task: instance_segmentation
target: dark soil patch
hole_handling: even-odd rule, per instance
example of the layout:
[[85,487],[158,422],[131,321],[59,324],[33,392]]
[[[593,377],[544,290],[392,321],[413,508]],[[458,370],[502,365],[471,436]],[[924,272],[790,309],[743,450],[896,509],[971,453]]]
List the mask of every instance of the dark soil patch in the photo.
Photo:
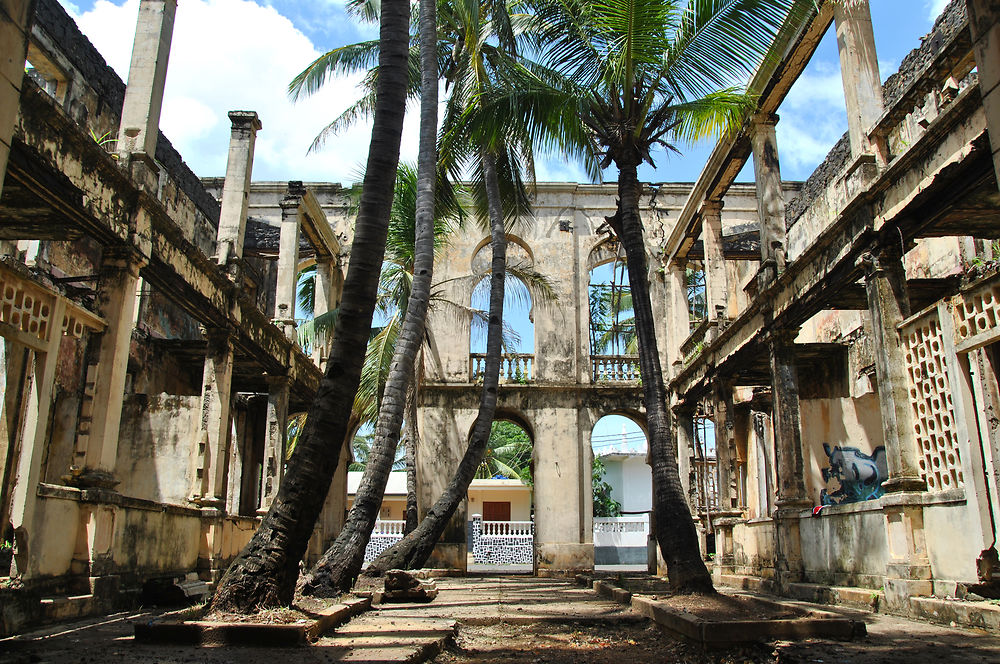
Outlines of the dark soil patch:
[[455,644],[431,661],[437,664],[498,664],[510,662],[522,662],[526,664],[578,664],[582,662],[598,664],[661,664],[665,662],[692,664],[774,664],[773,646],[756,645],[722,651],[704,652],[700,647],[672,639],[652,625],[625,623],[615,626],[574,623],[548,623],[532,625],[502,623],[490,625],[461,625]]
[[714,595],[651,595],[650,597],[674,609],[691,614],[701,620],[715,622],[778,620],[799,618],[808,615],[805,611],[769,602],[763,602],[751,597],[718,594]]
[[307,597],[297,597],[291,607],[284,607],[260,610],[251,614],[243,614],[213,611],[204,615],[200,620],[210,622],[218,622],[256,624],[301,624],[316,620],[321,612],[329,607],[339,603],[339,599],[334,599]]

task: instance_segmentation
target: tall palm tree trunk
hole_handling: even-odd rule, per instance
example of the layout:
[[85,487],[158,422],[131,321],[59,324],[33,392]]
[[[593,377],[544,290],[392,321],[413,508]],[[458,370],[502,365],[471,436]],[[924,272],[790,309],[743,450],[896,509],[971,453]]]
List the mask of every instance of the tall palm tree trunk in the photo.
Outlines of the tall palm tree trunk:
[[391,569],[415,569],[423,566],[465,496],[485,453],[497,405],[499,386],[499,373],[502,356],[502,327],[506,265],[506,235],[500,197],[500,191],[494,156],[484,149],[483,165],[489,210],[492,255],[489,308],[485,365],[479,410],[470,441],[457,470],[445,490],[414,531],[385,551],[369,566],[366,575],[377,576]]
[[259,528],[222,578],[211,604],[213,609],[246,613],[262,607],[290,605],[300,564],[337,467],[359,381],[376,298],[378,278],[383,257],[398,160],[406,96],[409,4],[402,0],[383,0],[380,31],[379,77],[371,143],[348,272],[345,281],[337,332],[328,366],[278,492]]
[[303,588],[303,594],[328,595],[350,590],[364,562],[364,554],[377,518],[396,453],[415,361],[422,344],[432,281],[435,231],[434,222],[434,194],[437,160],[436,142],[438,97],[435,0],[420,0],[421,75],[421,106],[417,185],[413,281],[407,307],[384,390],[375,431],[375,437],[355,500],[343,530],[310,572]]
[[414,375],[407,396],[407,412],[405,418],[406,429],[404,433],[406,473],[406,485],[407,493],[405,513],[404,535],[414,531],[418,524],[418,508],[416,494],[416,452],[418,435],[417,416],[417,393],[419,386],[419,364],[422,360],[422,350],[417,359],[418,366],[414,368]]
[[697,535],[689,507],[685,499],[677,463],[677,445],[672,433],[670,415],[659,357],[649,290],[647,257],[639,211],[640,185],[638,181],[636,164],[619,165],[620,171],[618,186],[619,214],[617,231],[625,251],[637,335],[644,404],[646,412],[653,485],[655,535],[666,563],[670,585],[675,592],[714,593],[711,577],[700,555]]

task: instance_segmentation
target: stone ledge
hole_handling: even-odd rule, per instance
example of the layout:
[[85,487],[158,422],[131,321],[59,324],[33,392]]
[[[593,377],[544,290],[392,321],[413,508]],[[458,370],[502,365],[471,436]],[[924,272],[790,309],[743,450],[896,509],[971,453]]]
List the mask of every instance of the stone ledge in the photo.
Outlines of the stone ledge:
[[727,648],[759,641],[788,640],[800,640],[810,638],[827,638],[841,640],[848,640],[866,635],[866,628],[863,622],[842,617],[830,612],[810,610],[784,602],[754,598],[758,601],[800,613],[799,617],[789,619],[712,621],[702,619],[690,612],[675,609],[649,597],[634,596],[631,602],[633,609],[649,618],[670,634],[698,644],[707,649]]
[[1000,631],[1000,607],[984,601],[976,602],[957,600],[947,600],[930,597],[909,597],[909,604],[912,615],[933,622],[947,624],[954,624],[996,632]]
[[324,609],[315,621],[299,624],[270,624],[183,620],[177,613],[173,619],[169,617],[144,623],[133,622],[136,641],[158,644],[214,646],[230,646],[245,645],[277,647],[300,646],[316,639],[324,632],[371,608],[371,600],[367,598],[350,600]]
[[877,613],[885,600],[884,591],[864,588],[830,586],[811,583],[790,583],[788,592],[789,596],[802,601],[823,604],[841,605]]

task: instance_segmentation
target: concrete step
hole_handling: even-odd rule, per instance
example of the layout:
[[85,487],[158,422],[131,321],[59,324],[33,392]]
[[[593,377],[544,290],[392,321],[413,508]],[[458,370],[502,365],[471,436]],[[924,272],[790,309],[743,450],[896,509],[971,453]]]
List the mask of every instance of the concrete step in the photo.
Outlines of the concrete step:
[[95,599],[93,594],[82,594],[42,598],[40,602],[44,622],[52,622],[72,620],[89,615],[95,611]]
[[374,612],[365,614],[338,628],[333,632],[319,639],[312,647],[322,652],[328,660],[342,662],[390,664],[396,662],[423,662],[431,659],[441,652],[449,641],[454,638],[457,630],[457,622],[453,620],[430,618],[413,618],[384,615]]
[[841,605],[877,613],[880,607],[884,607],[884,593],[880,590],[864,588],[828,586],[820,584],[802,583],[792,583],[789,587],[789,596],[804,601],[823,604]]
[[769,579],[760,577],[737,575],[722,575],[719,578],[720,585],[760,593],[772,593],[774,590],[774,583]]

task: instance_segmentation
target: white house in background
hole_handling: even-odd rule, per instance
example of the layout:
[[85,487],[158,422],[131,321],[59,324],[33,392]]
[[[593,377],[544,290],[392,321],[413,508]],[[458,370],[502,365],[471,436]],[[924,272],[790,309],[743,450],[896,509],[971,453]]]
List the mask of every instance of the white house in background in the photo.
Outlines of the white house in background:
[[[501,479],[474,479],[468,491],[468,513],[470,517],[474,514],[482,514],[484,521],[527,521],[531,520],[532,498],[531,488],[519,480]],[[386,521],[405,520],[406,492],[406,471],[395,471],[390,473],[383,500],[379,518]],[[353,471],[348,473],[348,510],[351,507],[363,473]]]
[[648,513],[652,507],[652,491],[651,468],[646,462],[646,451],[641,452],[612,452],[599,455],[607,470],[604,479],[612,488],[612,498],[620,503],[623,515]]

